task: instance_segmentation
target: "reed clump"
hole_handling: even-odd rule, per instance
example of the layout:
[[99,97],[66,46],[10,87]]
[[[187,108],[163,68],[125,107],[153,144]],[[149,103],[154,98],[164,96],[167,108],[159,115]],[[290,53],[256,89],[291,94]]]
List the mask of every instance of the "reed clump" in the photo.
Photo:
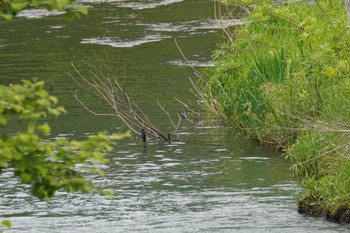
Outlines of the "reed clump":
[[215,52],[213,58],[215,66],[206,72],[208,79],[202,86],[202,91],[215,100],[216,105],[214,109],[222,114],[235,128],[245,131],[248,136],[263,143],[272,144],[284,150],[286,157],[291,163],[291,169],[303,188],[303,193],[299,203],[300,211],[330,217],[337,221],[347,222],[349,218],[350,206],[350,85],[350,37],[345,8],[343,1],[326,0],[320,1],[255,1],[255,4],[243,5],[251,1],[226,0],[222,3],[245,8],[247,24],[237,29],[229,35],[230,39]]

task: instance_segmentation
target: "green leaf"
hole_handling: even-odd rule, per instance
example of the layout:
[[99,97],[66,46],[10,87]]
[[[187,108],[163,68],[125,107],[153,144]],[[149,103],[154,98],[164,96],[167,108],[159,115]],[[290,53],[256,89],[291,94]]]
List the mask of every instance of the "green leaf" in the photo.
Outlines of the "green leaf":
[[50,185],[54,186],[58,186],[58,184],[59,184],[57,179],[54,177],[49,177],[48,179],[50,183]]
[[7,220],[3,220],[2,222],[2,226],[7,228],[11,228],[12,225],[11,221]]
[[4,160],[0,159],[0,167],[6,167],[4,168],[8,167],[8,163]]
[[36,94],[37,95],[42,98],[46,98],[48,95],[48,93],[44,90],[40,89],[42,90],[37,91]]
[[12,2],[11,5],[12,9],[16,11],[17,12],[23,10],[26,6],[27,8],[28,2],[23,1],[21,2]]
[[6,14],[0,13],[0,16],[4,18],[6,20],[12,20],[13,19],[13,15],[9,14]]
[[5,116],[2,114],[0,114],[0,124],[2,125],[6,125],[7,124],[7,120]]
[[28,133],[34,133],[35,132],[35,128],[36,128],[35,122],[29,122],[28,125],[27,129]]
[[27,134],[23,134],[19,135],[19,137],[22,143],[26,143],[31,140],[31,135]]
[[66,0],[56,0],[57,8],[59,10],[63,10],[66,6],[68,3]]
[[65,20],[70,21],[72,21],[80,15],[75,12],[69,12],[64,15]]
[[100,191],[101,194],[106,196],[110,198],[112,198],[114,194],[114,191],[111,189],[104,189]]
[[12,159],[17,160],[21,160],[23,158],[23,154],[19,152],[13,152],[12,155]]
[[46,123],[42,125],[40,125],[37,127],[40,132],[44,134],[46,134],[50,133],[50,129],[51,131],[50,126]]
[[119,140],[123,139],[127,137],[131,137],[131,133],[132,132],[128,131],[125,133],[119,134],[115,134],[109,135],[109,139],[112,140]]
[[30,182],[32,178],[31,175],[25,172],[21,174],[21,176],[24,182],[26,183]]
[[49,98],[52,103],[56,105],[58,103],[58,99],[54,96],[50,96]]
[[35,7],[39,7],[43,2],[42,0],[33,0],[32,2]]
[[85,7],[76,7],[77,10],[81,13],[85,15],[89,14],[88,13],[88,9]]

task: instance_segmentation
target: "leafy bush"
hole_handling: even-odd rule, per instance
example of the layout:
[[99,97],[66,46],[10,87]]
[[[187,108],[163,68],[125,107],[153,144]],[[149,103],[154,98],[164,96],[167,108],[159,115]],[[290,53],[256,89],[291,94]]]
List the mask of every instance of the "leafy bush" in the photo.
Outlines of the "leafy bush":
[[[83,173],[87,172],[99,175],[103,175],[103,171],[93,165],[109,162],[103,155],[113,149],[112,145],[116,139],[120,139],[128,135],[109,135],[103,134],[93,135],[84,141],[68,140],[64,139],[46,140],[44,135],[50,133],[50,126],[46,123],[40,123],[44,119],[50,115],[57,116],[65,112],[64,108],[57,106],[57,99],[49,94],[45,91],[43,82],[38,82],[22,81],[24,83],[7,86],[0,86],[0,123],[2,133],[0,136],[0,173],[5,169],[12,168],[15,176],[19,178],[23,183],[30,184],[32,189],[32,194],[39,198],[48,199],[52,199],[57,189],[62,189],[68,192],[80,192],[84,193],[94,190],[104,191],[94,186],[92,182],[83,177]],[[22,131],[12,134],[6,133],[6,125],[10,125],[17,121],[21,121],[25,122],[27,127]],[[79,164],[83,166],[77,170],[75,166]]]

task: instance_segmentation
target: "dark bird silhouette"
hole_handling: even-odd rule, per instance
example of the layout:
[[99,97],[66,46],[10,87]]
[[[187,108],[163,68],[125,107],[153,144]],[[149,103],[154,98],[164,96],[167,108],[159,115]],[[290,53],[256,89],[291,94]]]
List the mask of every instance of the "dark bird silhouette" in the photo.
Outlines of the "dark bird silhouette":
[[141,130],[141,135],[143,143],[146,144],[147,137],[145,128],[143,126]]

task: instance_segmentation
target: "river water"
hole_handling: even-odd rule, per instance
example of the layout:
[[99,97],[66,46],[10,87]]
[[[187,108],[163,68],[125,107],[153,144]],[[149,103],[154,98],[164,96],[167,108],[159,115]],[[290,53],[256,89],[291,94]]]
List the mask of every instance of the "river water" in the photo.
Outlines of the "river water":
[[[106,177],[89,177],[101,186],[112,188],[116,194],[111,198],[90,194],[86,195],[59,193],[53,201],[44,202],[30,196],[28,187],[13,179],[11,169],[0,175],[0,218],[12,220],[13,228],[4,232],[167,232],[349,232],[349,227],[331,223],[321,219],[297,214],[297,198],[299,190],[288,170],[288,165],[280,153],[262,148],[226,128],[212,123],[176,136],[172,145],[162,145],[152,142],[145,149],[138,138],[130,138],[119,142],[118,148],[108,156],[112,162],[105,167]],[[89,15],[70,23],[62,20],[59,12],[25,11],[13,22],[0,21],[0,84],[8,84],[26,78],[37,77],[46,81],[48,90],[66,107],[68,114],[57,119],[48,119],[53,130],[50,137],[82,138],[99,131],[121,132],[127,129],[114,118],[93,116],[85,111],[73,97],[73,93],[77,88],[68,73],[74,73],[72,62],[83,72],[93,69],[102,70],[105,74],[118,76],[130,96],[161,129],[169,130],[169,120],[158,107],[157,100],[166,105],[169,113],[175,116],[182,107],[174,98],[187,102],[196,101],[189,90],[191,86],[188,77],[195,78],[193,71],[184,60],[176,46],[175,39],[192,65],[200,69],[210,64],[210,55],[220,41],[220,28],[224,25],[242,24],[240,20],[224,21],[214,21],[213,2],[206,0],[149,0],[137,1],[109,0],[104,1],[84,0],[83,4],[89,8]],[[104,112],[110,110],[91,96],[86,96],[85,100],[94,109]],[[184,123],[180,127],[189,126]]]

